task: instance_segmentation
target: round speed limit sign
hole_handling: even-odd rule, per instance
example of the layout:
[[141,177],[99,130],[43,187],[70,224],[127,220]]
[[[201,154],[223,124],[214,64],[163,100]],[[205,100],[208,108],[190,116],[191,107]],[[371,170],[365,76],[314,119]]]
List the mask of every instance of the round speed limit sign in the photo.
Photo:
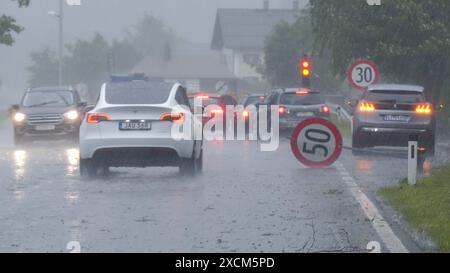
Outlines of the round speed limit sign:
[[291,138],[291,148],[296,158],[303,164],[309,167],[316,168],[323,168],[331,165],[340,157],[342,150],[342,137],[339,131],[334,124],[327,120],[319,118],[311,118],[301,123],[295,128]]
[[351,65],[347,73],[348,75],[348,79],[351,85],[356,89],[361,90],[365,90],[369,85],[375,84],[379,82],[379,70],[377,65],[373,61],[367,60],[358,60]]

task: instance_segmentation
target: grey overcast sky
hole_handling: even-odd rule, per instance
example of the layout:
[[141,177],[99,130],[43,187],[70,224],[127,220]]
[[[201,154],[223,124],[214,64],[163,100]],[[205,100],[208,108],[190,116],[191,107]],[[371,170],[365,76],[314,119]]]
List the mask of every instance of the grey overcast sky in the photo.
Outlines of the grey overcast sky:
[[[78,38],[90,38],[95,32],[99,32],[108,39],[121,38],[124,34],[126,28],[132,25],[145,14],[149,14],[158,17],[185,39],[194,43],[209,44],[211,39],[214,23],[217,8],[262,8],[264,0],[82,0],[82,7],[65,7],[65,43],[71,42]],[[58,9],[58,0],[31,0],[31,5],[27,8],[18,8],[17,3],[10,0],[0,0],[0,14],[7,14],[15,17],[20,25],[25,26],[25,31],[16,37],[16,42],[13,47],[0,46],[0,79],[4,82],[0,90],[2,97],[14,90],[19,93],[27,86],[27,76],[26,68],[29,64],[29,53],[38,50],[48,45],[56,49],[58,36],[58,26],[56,18],[48,15],[48,11]],[[291,8],[293,0],[270,0],[270,8]]]

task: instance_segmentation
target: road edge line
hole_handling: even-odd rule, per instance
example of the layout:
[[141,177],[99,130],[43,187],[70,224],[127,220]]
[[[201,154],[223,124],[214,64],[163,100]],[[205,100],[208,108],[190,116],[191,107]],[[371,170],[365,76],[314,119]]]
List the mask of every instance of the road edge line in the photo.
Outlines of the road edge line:
[[336,162],[336,166],[345,184],[348,188],[351,194],[356,200],[370,221],[372,226],[383,242],[384,245],[389,252],[394,253],[409,253],[409,251],[404,245],[398,236],[394,232],[388,223],[380,213],[376,206],[361,189],[350,175],[342,163],[338,161]]

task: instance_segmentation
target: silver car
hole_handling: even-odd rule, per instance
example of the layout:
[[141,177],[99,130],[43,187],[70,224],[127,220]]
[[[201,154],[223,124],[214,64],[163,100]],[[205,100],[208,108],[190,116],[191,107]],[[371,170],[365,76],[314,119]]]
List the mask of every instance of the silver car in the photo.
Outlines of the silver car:
[[353,124],[353,148],[361,148],[379,146],[407,146],[410,137],[418,138],[420,146],[426,149],[429,154],[433,155],[435,150],[435,136],[436,126],[435,109],[431,103],[426,102],[424,88],[420,86],[391,84],[381,84],[370,86],[357,105],[355,110]]

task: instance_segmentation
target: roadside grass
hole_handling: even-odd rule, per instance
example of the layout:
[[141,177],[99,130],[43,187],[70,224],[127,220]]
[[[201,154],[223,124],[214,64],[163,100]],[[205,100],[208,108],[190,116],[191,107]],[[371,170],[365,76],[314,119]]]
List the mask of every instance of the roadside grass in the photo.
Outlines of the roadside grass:
[[450,165],[437,169],[433,171],[431,176],[420,180],[416,186],[409,186],[406,180],[401,181],[400,185],[392,187],[384,188],[379,190],[379,194],[385,198],[387,202],[402,214],[404,219],[413,226],[421,231],[425,231],[433,240],[441,252],[450,252]]
[[336,114],[331,114],[330,117],[330,121],[334,123],[340,131],[342,135],[342,137],[347,138],[351,137],[351,126],[350,122],[344,119],[339,119]]

